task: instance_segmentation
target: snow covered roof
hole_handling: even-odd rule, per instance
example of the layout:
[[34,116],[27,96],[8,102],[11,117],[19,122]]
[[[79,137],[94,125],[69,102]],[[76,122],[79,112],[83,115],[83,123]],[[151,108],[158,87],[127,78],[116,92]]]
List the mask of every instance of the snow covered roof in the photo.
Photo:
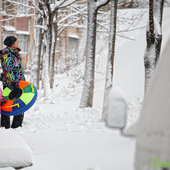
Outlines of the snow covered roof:
[[79,36],[76,34],[68,34],[69,37],[79,39]]
[[16,31],[16,35],[17,34],[29,35],[31,33],[28,31]]

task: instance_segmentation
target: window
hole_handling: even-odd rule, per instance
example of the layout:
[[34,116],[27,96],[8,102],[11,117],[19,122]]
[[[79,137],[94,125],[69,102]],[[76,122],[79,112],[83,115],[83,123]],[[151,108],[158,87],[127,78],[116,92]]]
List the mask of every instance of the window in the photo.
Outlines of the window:
[[29,7],[28,0],[18,0],[18,4],[19,2],[17,9],[18,7],[17,13],[19,14],[23,14],[27,15],[29,11],[28,5]]
[[70,23],[73,23],[77,21],[78,23],[77,19],[78,21],[78,15],[72,15],[75,14],[77,11],[72,7],[70,7],[69,12],[70,15],[69,20]]
[[69,37],[69,51],[71,51],[77,53],[78,45],[78,38],[73,37]]
[[21,50],[21,52],[28,52],[28,35],[21,34],[17,34],[17,38],[19,43],[19,47]]
[[5,11],[5,0],[2,0],[2,11]]

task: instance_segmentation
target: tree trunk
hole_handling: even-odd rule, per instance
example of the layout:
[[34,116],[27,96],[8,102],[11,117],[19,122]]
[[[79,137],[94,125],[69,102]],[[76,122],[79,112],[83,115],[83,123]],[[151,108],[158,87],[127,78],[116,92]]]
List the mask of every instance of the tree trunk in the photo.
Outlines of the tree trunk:
[[94,84],[94,80],[95,62],[95,54],[96,36],[96,22],[97,10],[96,5],[94,0],[89,0],[88,3],[88,18],[87,35],[86,54],[85,74],[84,78],[84,82],[83,91],[81,99],[80,108],[88,107],[92,107],[93,102]]
[[108,96],[113,83],[113,75],[114,63],[115,47],[116,36],[117,20],[117,8],[118,0],[111,0],[111,10],[110,27],[110,33],[109,38],[110,36],[109,43],[109,48],[107,64],[106,72],[105,85],[104,97],[103,108],[103,114],[102,116],[104,120],[105,118],[106,113],[106,109],[108,102]]
[[157,14],[158,16],[158,20],[160,27],[160,31],[161,29],[160,33],[156,34],[155,37],[155,41],[156,53],[156,57],[155,62],[157,63],[159,59],[160,55],[162,40],[162,24],[163,12],[164,4],[164,0],[155,0],[155,3],[157,3],[158,9],[159,10],[155,9],[155,13],[159,13]]
[[50,45],[50,35],[48,29],[45,33],[44,37],[45,45],[45,55],[43,57],[43,79],[44,95],[44,101],[48,100],[49,99],[50,99],[50,88],[49,73],[49,65],[48,67],[49,62],[48,58],[49,58],[50,49],[48,48],[50,48],[49,43]]
[[151,78],[153,74],[153,72],[155,68],[155,52],[154,50],[155,46],[154,41],[155,43],[154,26],[154,0],[150,0],[149,3],[149,29],[147,31],[146,35],[146,39],[147,45],[144,57],[145,71],[145,91],[148,88],[151,83]]
[[[43,34],[42,29],[40,28],[38,37],[39,37],[38,51],[37,60],[38,60],[37,63],[37,80],[36,85],[37,83],[37,89],[41,88],[39,87],[40,79],[40,69],[41,61],[42,55],[41,57],[42,53],[41,55],[42,48]],[[43,21],[43,20],[41,17],[38,23],[40,25],[42,25]]]
[[[162,30],[161,32],[162,26],[163,8],[164,4],[164,0],[150,0],[149,5],[149,28],[147,31],[146,36],[147,44],[146,51],[144,56],[145,74],[145,91],[147,90],[151,83],[151,80],[153,76],[156,65],[156,64],[158,61],[160,54],[162,38]],[[155,29],[155,27],[154,23],[158,23],[156,24],[160,27]]]
[[48,56],[48,60],[49,64],[48,62],[49,72],[49,77],[51,75],[51,71],[52,57],[51,58],[52,45],[53,41],[52,41],[53,27],[53,18],[51,13],[49,13],[48,30],[47,32],[49,40],[48,41],[49,44],[47,44],[49,49]]
[[57,23],[52,24],[55,26],[53,26],[54,28],[54,40],[53,44],[52,59],[51,73],[50,80],[50,88],[53,88],[54,84],[55,69],[55,55],[57,40],[57,33],[58,35],[57,30]]

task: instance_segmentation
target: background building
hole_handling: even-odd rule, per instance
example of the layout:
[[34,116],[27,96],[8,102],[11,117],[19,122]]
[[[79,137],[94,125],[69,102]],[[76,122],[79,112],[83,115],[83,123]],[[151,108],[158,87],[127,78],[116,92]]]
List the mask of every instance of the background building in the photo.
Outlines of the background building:
[[29,10],[28,6],[31,5],[30,2],[22,0],[18,0],[18,2],[22,3],[26,6],[23,6],[18,4],[10,3],[4,0],[0,0],[1,8],[1,21],[0,23],[1,37],[0,46],[2,50],[4,47],[3,42],[6,36],[8,36],[13,35],[17,37],[19,41],[19,46],[21,49],[21,53],[24,67],[25,65],[26,67],[26,63],[29,62],[29,56],[31,56],[32,52],[33,43],[34,29],[34,23],[33,10]]
[[[0,48],[3,49],[4,47],[3,42],[6,36],[8,36],[13,35],[17,37],[19,41],[19,46],[21,49],[21,54],[24,67],[28,64],[28,66],[31,62],[31,57],[33,52],[34,40],[34,9],[30,8],[31,4],[32,3],[27,0],[16,0],[16,3],[12,2],[9,2],[5,0],[0,0],[0,28],[1,32],[0,39]],[[64,55],[64,58],[71,51],[77,52],[77,50],[79,46],[81,34],[80,28],[76,28],[69,26],[63,32],[58,38],[56,54],[56,60],[62,56]],[[66,10],[66,14],[67,13],[71,11]]]

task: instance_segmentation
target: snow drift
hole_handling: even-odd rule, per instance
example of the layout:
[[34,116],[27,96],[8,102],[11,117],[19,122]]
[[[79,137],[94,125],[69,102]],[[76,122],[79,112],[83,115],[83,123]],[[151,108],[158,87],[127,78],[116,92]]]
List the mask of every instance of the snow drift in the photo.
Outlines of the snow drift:
[[22,137],[13,132],[9,133],[6,133],[6,131],[1,131],[0,134],[0,168],[6,167],[10,167],[19,168],[30,166],[32,165],[32,154],[31,150],[27,144]]

